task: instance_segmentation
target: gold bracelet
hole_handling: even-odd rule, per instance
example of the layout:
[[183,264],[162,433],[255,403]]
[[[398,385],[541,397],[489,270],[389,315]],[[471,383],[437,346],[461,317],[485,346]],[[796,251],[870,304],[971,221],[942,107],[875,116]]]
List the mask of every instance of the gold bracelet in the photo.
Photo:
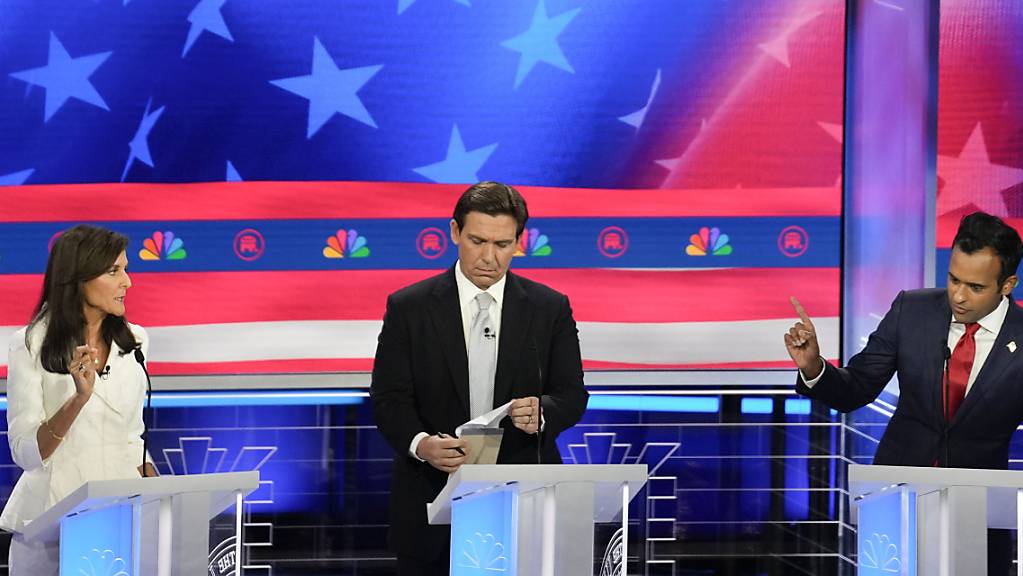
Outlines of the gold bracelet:
[[61,442],[64,438],[64,436],[57,435],[49,424],[49,422],[44,420],[42,424],[47,430],[52,437]]

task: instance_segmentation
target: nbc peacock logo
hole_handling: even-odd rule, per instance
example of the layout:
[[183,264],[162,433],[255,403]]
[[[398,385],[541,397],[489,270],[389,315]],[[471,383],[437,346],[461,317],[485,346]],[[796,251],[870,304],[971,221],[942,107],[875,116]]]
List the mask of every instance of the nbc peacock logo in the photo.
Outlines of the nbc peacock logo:
[[553,252],[547,235],[541,233],[538,228],[529,228],[522,231],[519,244],[513,256],[533,256],[535,257],[548,256]]
[[322,252],[325,257],[330,259],[351,258],[364,258],[370,256],[370,249],[367,244],[367,239],[361,235],[354,229],[350,229],[346,230],[343,228],[338,230],[335,234],[327,238],[327,243]]
[[732,254],[733,249],[729,242],[729,235],[721,233],[717,227],[702,227],[698,233],[690,236],[690,243],[686,249],[686,254],[693,256],[724,256]]
[[151,261],[170,260],[182,260],[186,258],[187,254],[184,248],[184,243],[182,239],[174,235],[173,231],[157,231],[143,241],[143,247],[139,252],[139,257],[143,260]]

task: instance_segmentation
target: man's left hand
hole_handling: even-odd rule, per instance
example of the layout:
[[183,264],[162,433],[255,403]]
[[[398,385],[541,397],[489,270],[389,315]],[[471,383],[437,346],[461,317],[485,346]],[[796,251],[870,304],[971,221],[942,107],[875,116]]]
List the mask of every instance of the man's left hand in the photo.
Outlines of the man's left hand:
[[514,426],[519,429],[528,434],[536,434],[539,428],[541,417],[541,410],[539,398],[535,397],[527,397],[512,400],[509,415]]

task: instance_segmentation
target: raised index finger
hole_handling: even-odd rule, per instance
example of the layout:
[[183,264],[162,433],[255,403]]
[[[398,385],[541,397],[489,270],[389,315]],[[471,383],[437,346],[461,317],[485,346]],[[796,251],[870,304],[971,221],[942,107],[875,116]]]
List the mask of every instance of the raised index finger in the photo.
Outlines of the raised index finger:
[[804,324],[813,329],[813,324],[802,306],[798,300],[794,297],[790,297],[790,301],[793,305],[801,320]]

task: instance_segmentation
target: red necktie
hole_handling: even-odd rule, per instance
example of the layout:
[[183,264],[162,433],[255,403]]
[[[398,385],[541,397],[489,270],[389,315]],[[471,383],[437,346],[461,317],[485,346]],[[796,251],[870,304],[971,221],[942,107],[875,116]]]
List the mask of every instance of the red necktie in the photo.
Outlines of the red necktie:
[[964,398],[973,364],[976,350],[976,345],[974,337],[980,327],[979,323],[965,323],[966,332],[959,340],[955,347],[950,360],[948,370],[948,420],[951,421]]

